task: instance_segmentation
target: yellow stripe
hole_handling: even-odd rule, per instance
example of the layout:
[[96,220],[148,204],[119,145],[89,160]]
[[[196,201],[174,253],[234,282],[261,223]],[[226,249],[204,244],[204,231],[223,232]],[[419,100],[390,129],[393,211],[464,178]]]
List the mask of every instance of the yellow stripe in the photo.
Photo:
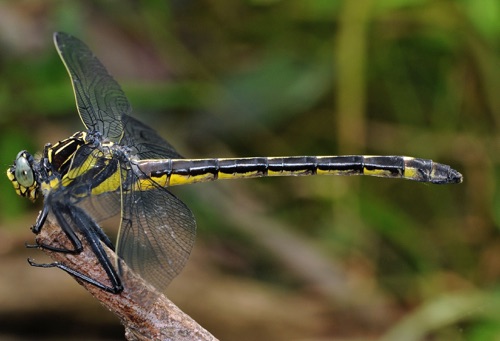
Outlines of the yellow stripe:
[[260,175],[261,173],[258,171],[250,171],[252,172],[238,173],[225,173],[219,172],[218,175],[218,179],[232,179],[247,178],[256,177]]
[[413,167],[405,167],[404,175],[404,178],[411,179],[418,179],[420,178],[418,169]]
[[121,185],[121,175],[120,168],[119,168],[98,186],[92,189],[92,194],[95,195],[101,194],[107,192],[115,191],[119,189]]
[[43,193],[54,190],[60,187],[61,183],[58,178],[52,178],[49,182],[45,182],[47,181],[42,182],[40,187]]
[[371,169],[363,168],[363,173],[364,175],[380,177],[398,177],[391,172],[387,170],[377,169]]
[[216,179],[212,173],[204,173],[206,174],[202,174],[194,176],[190,176],[175,174],[171,174],[169,181],[167,185],[170,186],[189,184],[200,182],[202,182],[211,181]]
[[7,169],[6,176],[7,174],[8,179],[12,182],[16,181],[15,180],[15,176],[11,171],[11,169]]
[[[91,155],[89,155],[86,159],[83,164],[78,167],[72,168],[74,167],[70,167],[70,169],[64,177],[65,178],[69,178],[68,179],[70,183],[71,181],[79,176],[83,175],[85,172],[94,167],[99,157],[102,157],[102,153],[98,150],[94,150]],[[64,182],[65,179],[63,179],[63,184]],[[101,155],[96,155],[99,154]]]
[[158,186],[163,187],[168,187],[168,177],[166,174],[160,177],[154,177],[143,179],[139,179],[134,183],[133,190],[138,191],[144,191],[156,189]]
[[361,173],[355,172],[352,170],[333,170],[335,169],[329,170],[323,170],[317,169],[316,175],[336,175],[343,176],[360,174]]

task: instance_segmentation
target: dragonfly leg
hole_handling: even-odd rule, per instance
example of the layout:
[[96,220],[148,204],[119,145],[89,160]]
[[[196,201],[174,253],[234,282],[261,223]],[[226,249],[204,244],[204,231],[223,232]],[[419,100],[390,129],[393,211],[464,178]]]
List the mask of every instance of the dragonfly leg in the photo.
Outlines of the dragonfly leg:
[[[69,214],[67,212],[71,210],[65,205],[59,204],[54,204],[54,209],[52,210],[59,225],[67,237],[70,242],[73,246],[73,249],[69,248],[61,248],[52,246],[41,242],[35,241],[35,244],[24,244],[28,248],[39,248],[48,250],[54,252],[65,253],[78,254],[82,252],[83,246],[79,238],[63,213]],[[45,222],[46,218],[48,214],[48,205],[45,205],[36,221],[35,225],[32,229],[35,234],[39,233]]]
[[[89,244],[93,252],[103,269],[106,273],[113,289],[115,293],[123,292],[123,286],[120,278],[112,262],[105,251],[101,242],[107,245],[107,241],[111,244],[107,235],[104,241],[102,238],[105,234],[96,222],[83,210],[77,207],[70,207],[70,213],[75,225],[83,235]],[[96,280],[92,279],[89,281],[84,278],[77,276],[79,279],[85,280],[91,284],[95,285]],[[72,273],[64,269],[62,269],[70,273]]]
[[34,225],[30,229],[34,232],[32,233],[38,234],[41,230],[45,222],[49,212],[49,205],[44,205],[37,218]]
[[114,294],[118,294],[123,290],[123,286],[119,282],[118,285],[115,283],[111,286],[106,285],[86,275],[63,264],[59,262],[47,263],[37,263],[32,259],[28,258],[27,260],[30,266],[44,268],[57,268],[62,270],[66,272],[74,277],[93,285],[101,289]]
[[[104,284],[93,278],[67,266],[58,262],[43,264],[39,264],[28,258],[29,264],[36,267],[49,268],[56,267],[81,280],[89,283],[108,292],[117,293],[123,291],[123,286],[120,278],[115,268],[106,253],[101,242],[113,249],[113,245],[97,223],[83,210],[77,206],[54,202],[52,205],[52,210],[58,224],[74,248],[61,248],[39,242],[33,245],[25,244],[29,248],[42,248],[54,252],[63,253],[80,254],[83,250],[83,245],[81,240],[76,231],[80,232],[89,244],[93,252],[110,281],[110,285]],[[44,206],[32,230],[37,234],[41,231],[49,212],[49,204]]]
[[113,244],[109,238],[104,232],[101,227],[92,220],[93,223],[89,225],[91,227],[93,232],[97,235],[99,240],[103,242],[107,247],[114,251],[115,251],[115,248]]

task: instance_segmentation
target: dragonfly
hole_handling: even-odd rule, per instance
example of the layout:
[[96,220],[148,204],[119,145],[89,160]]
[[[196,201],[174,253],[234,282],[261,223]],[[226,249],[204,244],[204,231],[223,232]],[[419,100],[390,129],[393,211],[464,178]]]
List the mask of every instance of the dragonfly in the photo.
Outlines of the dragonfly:
[[[29,264],[36,267],[58,268],[81,280],[113,294],[123,292],[124,284],[121,268],[116,259],[110,259],[105,250],[105,245],[114,251],[132,270],[161,291],[180,273],[187,261],[195,242],[196,226],[194,215],[188,207],[167,189],[172,186],[225,179],[253,178],[271,176],[346,175],[364,175],[392,178],[400,178],[436,184],[462,183],[462,175],[449,166],[426,159],[401,156],[365,156],[361,155],[222,158],[185,159],[153,129],[131,116],[131,106],[122,89],[84,42],[68,34],[56,31],[53,42],[70,76],[79,115],[86,129],[54,144],[46,143],[42,155],[35,157],[25,150],[18,153],[14,163],[6,172],[18,195],[34,201],[43,196],[43,206],[32,228],[35,234],[40,233],[49,215],[53,216],[69,241],[68,248],[54,246],[40,242],[32,246],[56,252],[78,254],[88,245],[108,277],[102,281],[60,262],[40,263],[28,258]],[[119,216],[119,226],[115,246],[100,226],[103,221],[115,216]]]

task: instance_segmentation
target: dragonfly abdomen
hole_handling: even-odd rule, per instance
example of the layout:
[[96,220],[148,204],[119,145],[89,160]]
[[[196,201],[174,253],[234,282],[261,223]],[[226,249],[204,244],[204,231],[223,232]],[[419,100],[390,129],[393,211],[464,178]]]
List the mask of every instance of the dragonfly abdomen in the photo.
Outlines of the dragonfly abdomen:
[[218,179],[232,179],[274,176],[341,175],[364,175],[381,177],[402,178],[423,182],[441,183],[459,183],[462,178],[461,174],[446,165],[436,163],[431,160],[399,156],[294,156],[292,157],[270,157],[236,158],[188,159],[146,160],[137,161],[137,165],[141,175],[140,179],[152,179],[156,184],[164,187],[217,180]]

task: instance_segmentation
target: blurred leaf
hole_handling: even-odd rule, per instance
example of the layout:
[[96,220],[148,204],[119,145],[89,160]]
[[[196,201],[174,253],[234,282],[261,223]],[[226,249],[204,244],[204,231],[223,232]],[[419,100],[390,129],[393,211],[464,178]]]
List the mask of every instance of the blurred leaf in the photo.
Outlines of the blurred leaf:
[[[427,244],[422,235],[423,231],[418,226],[412,218],[404,213],[401,208],[396,207],[377,197],[371,197],[368,195],[363,195],[361,202],[361,214],[368,225],[376,231],[382,240],[389,244],[403,261],[419,272],[429,271],[432,267],[431,261],[436,257],[431,254],[435,251],[432,245]],[[425,257],[421,256],[424,249]],[[381,264],[382,267],[387,264]]]
[[[333,72],[330,63],[326,60],[322,60],[312,65],[294,61],[285,55],[277,55],[261,64],[258,70],[253,69],[246,74],[237,74],[226,81],[224,84],[232,98],[220,99],[220,105],[226,105],[231,107],[231,101],[237,101],[239,106],[245,109],[245,115],[231,115],[231,122],[247,129],[251,129],[255,124],[275,125],[284,119],[310,109],[320,98],[324,96],[331,84]],[[232,114],[232,110],[221,108],[225,112]]]
[[495,318],[498,327],[500,322],[497,312],[497,308],[500,302],[498,292],[488,293],[466,291],[441,296],[433,299],[425,303],[403,319],[379,340],[382,341],[394,341],[398,340],[413,341],[417,341],[425,339],[430,334],[444,327],[462,322],[484,317]]
[[490,41],[498,47],[498,37],[500,34],[500,25],[498,24],[500,21],[500,5],[499,1],[493,0],[484,0],[480,1],[470,0],[457,1],[465,8],[465,12],[468,16],[478,32],[484,37]]

